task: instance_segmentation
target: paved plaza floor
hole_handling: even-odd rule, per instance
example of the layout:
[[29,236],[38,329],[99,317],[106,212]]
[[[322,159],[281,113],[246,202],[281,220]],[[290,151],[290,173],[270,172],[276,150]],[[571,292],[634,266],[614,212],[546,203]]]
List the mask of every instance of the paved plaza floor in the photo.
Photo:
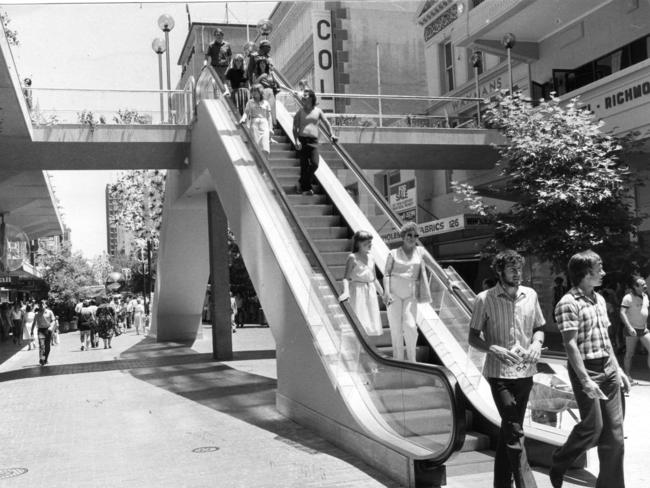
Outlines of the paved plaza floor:
[[[211,360],[209,330],[193,345],[158,343],[130,331],[114,340],[113,348],[80,352],[77,333],[61,334],[61,343],[53,348],[48,367],[37,366],[37,351],[20,350],[5,341],[0,348],[0,487],[246,487],[277,488],[293,487],[395,487],[400,486],[370,467],[279,414],[275,409],[275,346],[268,328],[247,327],[234,334],[235,360],[221,363]],[[626,459],[627,487],[650,487],[645,463],[650,449],[650,428],[645,420],[650,399],[650,373],[645,371],[628,399]],[[479,488],[492,486],[489,468],[475,473],[454,475],[448,479],[448,487]],[[593,486],[593,476],[582,472],[578,481],[564,484],[567,488]],[[551,487],[544,471],[535,471],[539,488]]]

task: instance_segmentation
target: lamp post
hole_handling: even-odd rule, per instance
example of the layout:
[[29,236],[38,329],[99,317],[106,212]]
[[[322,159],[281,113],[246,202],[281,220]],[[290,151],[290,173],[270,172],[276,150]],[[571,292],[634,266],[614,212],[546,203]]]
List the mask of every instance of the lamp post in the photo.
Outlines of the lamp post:
[[158,55],[159,79],[160,99],[160,118],[161,124],[164,120],[164,100],[162,91],[163,89],[163,80],[162,59],[162,55],[166,50],[166,44],[164,40],[160,38],[155,38],[152,43],[152,48],[154,52]]
[[506,33],[503,37],[501,42],[503,46],[507,51],[507,55],[509,76],[509,85],[510,95],[514,94],[513,93],[513,77],[512,70],[511,51],[516,43],[516,39],[515,35],[511,33]]
[[[479,72],[482,66],[482,55],[481,51],[474,51],[471,56],[471,60],[474,71],[476,97],[480,99],[479,84]],[[477,101],[477,122],[480,127],[481,122],[480,105],[480,101]]]
[[[168,14],[163,14],[158,19],[158,26],[165,33],[165,38],[167,73],[167,90],[171,92],[170,62],[169,45],[169,32],[175,27],[175,23],[172,17]],[[171,97],[171,93],[168,92],[168,123],[172,122],[171,114],[172,110]]]

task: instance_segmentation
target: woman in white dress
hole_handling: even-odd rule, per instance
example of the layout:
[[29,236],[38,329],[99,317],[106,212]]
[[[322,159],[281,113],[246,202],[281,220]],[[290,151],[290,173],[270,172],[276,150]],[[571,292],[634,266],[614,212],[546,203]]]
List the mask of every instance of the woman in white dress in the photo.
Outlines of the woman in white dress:
[[263,99],[263,87],[259,84],[254,84],[251,89],[251,99],[249,99],[244,110],[244,113],[240,120],[241,125],[248,122],[248,127],[252,130],[253,138],[262,151],[269,157],[270,153],[270,144],[272,121],[271,108],[268,102]]
[[357,317],[369,336],[380,336],[383,332],[377,294],[384,295],[383,289],[376,276],[375,264],[370,254],[372,243],[372,235],[364,231],[357,231],[353,237],[353,252],[347,257],[345,273],[343,280],[343,292],[339,297],[340,302],[348,299]]
[[390,328],[394,359],[403,360],[405,355],[407,360],[411,362],[416,362],[416,346],[418,335],[416,320],[418,302],[429,302],[431,299],[425,265],[425,256],[417,246],[418,231],[415,223],[410,222],[401,227],[400,234],[403,240],[402,246],[391,251],[387,259],[384,277],[385,300],[388,304],[387,309]]
[[145,315],[145,309],[142,303],[142,299],[138,298],[136,305],[134,307],[134,326],[136,330],[137,335],[140,335],[140,329],[142,326],[142,330],[145,334],[145,325],[144,321]]
[[34,325],[35,314],[30,305],[27,305],[23,316],[22,323],[22,338],[28,345],[28,350],[36,349],[36,342],[32,331],[33,323]]

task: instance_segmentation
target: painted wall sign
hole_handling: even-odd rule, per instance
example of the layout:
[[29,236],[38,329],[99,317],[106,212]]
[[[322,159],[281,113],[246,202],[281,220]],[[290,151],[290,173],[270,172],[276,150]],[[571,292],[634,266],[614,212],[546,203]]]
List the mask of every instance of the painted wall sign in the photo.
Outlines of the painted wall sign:
[[[432,236],[465,229],[466,225],[465,215],[461,214],[447,217],[440,219],[418,224],[418,231],[420,238]],[[398,229],[391,232],[380,235],[387,244],[401,240]]]
[[[312,10],[312,17],[313,43],[314,68],[314,91],[317,93],[334,93],[334,64],[333,41],[331,14],[330,10]],[[326,97],[319,97],[319,106],[325,112],[334,112],[334,99]]]
[[389,186],[389,202],[394,211],[398,213],[403,221],[417,221],[417,200],[416,183],[415,179],[412,179]]

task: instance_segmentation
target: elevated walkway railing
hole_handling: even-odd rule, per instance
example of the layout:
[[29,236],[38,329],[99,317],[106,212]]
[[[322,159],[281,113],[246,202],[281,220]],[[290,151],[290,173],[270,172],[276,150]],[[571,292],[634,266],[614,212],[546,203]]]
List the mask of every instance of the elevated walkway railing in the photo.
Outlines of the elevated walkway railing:
[[[333,126],[358,127],[392,127],[449,128],[481,128],[481,110],[486,102],[483,98],[466,97],[422,96],[400,95],[385,95],[337,93],[318,93],[322,108],[326,111],[330,122]],[[430,105],[435,102],[444,102],[452,104],[475,104],[476,112],[460,116],[454,114],[432,115],[427,113]],[[278,96],[289,112],[294,112],[298,110],[300,102],[290,88],[286,87],[287,91],[281,92]],[[282,77],[282,83],[286,85],[286,80]]]
[[[312,329],[315,344],[334,384],[348,404],[352,414],[356,415],[362,403],[372,414],[366,421],[372,421],[376,428],[369,430],[363,415],[356,417],[372,437],[381,439],[394,449],[416,459],[425,459],[434,465],[441,465],[462,445],[464,438],[464,411],[456,390],[456,383],[451,374],[446,368],[440,366],[398,361],[381,356],[371,344],[365,332],[348,303],[338,303],[336,282],[322,258],[314,242],[296,214],[280,184],[248,129],[241,127],[241,132],[260,172],[266,180],[312,269],[307,316],[317,316],[317,324],[308,324]],[[382,384],[393,384],[398,390],[415,384],[431,388],[444,406],[445,417],[436,420],[444,427],[439,437],[433,439],[417,435],[417,427],[409,424],[409,419],[398,412],[388,415],[379,395]],[[197,82],[197,99],[221,98],[228,107],[233,123],[238,124],[239,120],[238,112],[229,97],[219,97],[225,91],[221,81],[212,67],[205,66]],[[409,439],[399,432],[412,432]]]
[[190,125],[194,117],[194,87],[191,82],[184,90],[166,90],[78,88],[23,88],[23,94],[28,102],[32,124],[36,126],[64,124],[84,124],[93,128],[100,125]]

